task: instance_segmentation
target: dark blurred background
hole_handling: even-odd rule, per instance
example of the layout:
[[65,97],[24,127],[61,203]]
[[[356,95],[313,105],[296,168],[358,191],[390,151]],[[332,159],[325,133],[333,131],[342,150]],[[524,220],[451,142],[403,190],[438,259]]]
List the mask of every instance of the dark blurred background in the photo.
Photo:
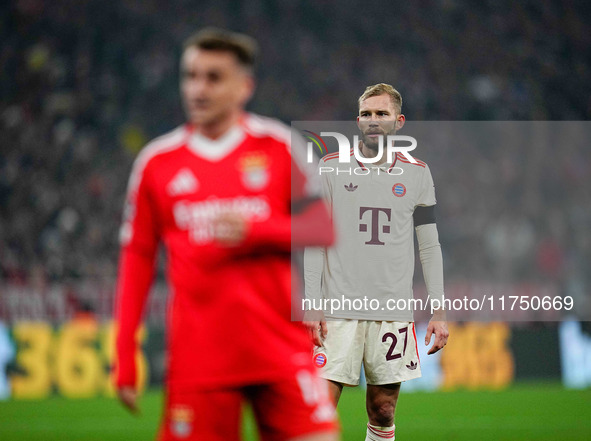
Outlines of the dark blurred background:
[[[388,81],[401,91],[408,121],[480,120],[589,120],[591,113],[591,10],[583,1],[480,1],[444,0],[416,2],[320,1],[251,1],[125,0],[113,2],[94,0],[23,0],[3,2],[0,10],[0,289],[18,303],[22,292],[55,299],[43,310],[63,319],[76,310],[109,311],[118,255],[117,234],[127,178],[134,156],[148,140],[184,122],[178,91],[178,62],[182,40],[203,26],[212,25],[250,33],[261,45],[258,88],[249,109],[284,120],[348,120],[356,116],[357,98],[367,85]],[[558,293],[587,295],[590,285],[591,250],[589,192],[591,185],[591,147],[578,143],[555,156],[557,145],[527,150],[527,156],[511,158],[465,152],[460,163],[450,159],[433,168],[441,209],[439,224],[446,261],[446,278],[451,282],[475,278],[487,283],[500,273],[511,283],[537,283],[553,285]],[[527,188],[543,191],[544,211],[529,209]],[[0,318],[15,319],[6,295],[0,303]],[[504,173],[486,177],[487,164],[502,162]],[[488,199],[503,216],[483,217]],[[472,189],[478,188],[479,209],[474,211]],[[427,151],[420,158],[428,161],[438,154]],[[542,164],[523,174],[519,171],[533,163]],[[469,164],[472,173],[460,173]],[[508,253],[513,266],[506,269]]]

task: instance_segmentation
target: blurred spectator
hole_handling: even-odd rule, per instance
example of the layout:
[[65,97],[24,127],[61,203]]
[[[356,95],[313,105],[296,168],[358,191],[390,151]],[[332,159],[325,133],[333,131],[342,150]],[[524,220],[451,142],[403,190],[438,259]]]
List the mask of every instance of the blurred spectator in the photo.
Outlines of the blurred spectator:
[[[109,282],[115,276],[118,230],[123,196],[131,162],[145,141],[183,121],[178,97],[176,60],[180,42],[197,28],[210,24],[252,33],[261,43],[262,68],[253,110],[291,120],[350,120],[354,115],[357,97],[369,83],[390,82],[401,91],[408,120],[588,120],[591,116],[590,9],[571,1],[496,1],[436,0],[398,3],[394,6],[357,0],[312,2],[257,0],[241,4],[229,1],[203,1],[197,6],[185,0],[68,1],[14,0],[0,7],[0,237],[0,282],[42,288],[46,283],[84,278]],[[433,167],[442,212],[439,217],[448,278],[506,279],[511,282],[536,279],[567,284],[566,291],[588,292],[591,281],[591,217],[588,205],[591,182],[591,161],[587,146],[568,141],[585,133],[546,134],[541,137],[546,140],[512,158],[485,142],[457,152],[443,137],[435,144],[440,151],[418,157],[439,164]],[[562,148],[558,156],[552,146]]]

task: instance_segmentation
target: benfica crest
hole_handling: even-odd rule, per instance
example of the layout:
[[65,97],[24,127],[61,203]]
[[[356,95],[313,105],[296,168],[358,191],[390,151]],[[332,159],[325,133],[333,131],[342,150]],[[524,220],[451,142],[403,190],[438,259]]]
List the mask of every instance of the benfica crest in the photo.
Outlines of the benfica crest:
[[270,165],[268,156],[261,152],[254,152],[243,156],[239,161],[238,167],[241,174],[241,181],[245,187],[251,190],[260,190],[268,185],[270,177],[269,167]]
[[193,423],[194,415],[193,411],[190,407],[180,406],[176,406],[171,409],[170,422],[170,430],[174,436],[180,438],[184,438],[188,437],[191,433],[193,429]]

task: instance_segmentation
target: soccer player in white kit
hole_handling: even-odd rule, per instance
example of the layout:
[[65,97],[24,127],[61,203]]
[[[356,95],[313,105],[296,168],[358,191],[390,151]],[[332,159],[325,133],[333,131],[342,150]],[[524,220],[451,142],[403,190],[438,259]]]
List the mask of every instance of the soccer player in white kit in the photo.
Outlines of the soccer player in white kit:
[[[415,164],[398,152],[389,163],[385,148],[379,149],[380,136],[385,147],[387,135],[395,135],[405,122],[405,116],[401,113],[402,99],[400,93],[390,85],[382,83],[368,87],[359,99],[358,125],[361,133],[360,152],[368,161],[358,161],[351,152],[351,163],[339,162],[339,153],[325,155],[319,165],[324,194],[331,208],[338,241],[333,247],[325,249],[306,249],[305,258],[306,298],[312,300],[315,307],[305,313],[304,321],[315,344],[314,360],[329,385],[336,404],[339,399],[344,385],[358,386],[362,362],[365,369],[367,388],[366,406],[369,419],[366,440],[394,440],[394,414],[401,382],[421,376],[412,307],[393,310],[392,305],[403,305],[413,297],[412,284],[414,269],[413,227],[416,232],[427,291],[431,298],[443,299],[443,264],[434,213],[436,201],[433,181],[427,164],[417,159]],[[444,310],[437,310],[428,325],[425,344],[429,344],[434,333],[436,339],[427,354],[433,354],[445,346],[449,334]],[[339,301],[343,307],[335,311],[319,306],[332,300]],[[364,303],[363,299],[371,299],[371,309]],[[362,303],[366,308],[354,308]],[[381,150],[382,156],[375,160]]]

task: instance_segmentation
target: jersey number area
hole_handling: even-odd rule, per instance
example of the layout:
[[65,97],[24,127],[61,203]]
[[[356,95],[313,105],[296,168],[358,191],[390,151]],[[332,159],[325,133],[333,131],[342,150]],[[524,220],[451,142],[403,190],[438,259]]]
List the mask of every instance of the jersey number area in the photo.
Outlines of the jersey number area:
[[391,344],[389,349],[385,356],[386,360],[389,361],[401,358],[405,354],[407,346],[408,338],[408,327],[404,327],[397,330],[399,334],[404,334],[404,341],[402,353],[394,353],[398,341],[398,337],[394,333],[390,332],[385,333],[382,337],[382,342],[386,342],[391,338]]

